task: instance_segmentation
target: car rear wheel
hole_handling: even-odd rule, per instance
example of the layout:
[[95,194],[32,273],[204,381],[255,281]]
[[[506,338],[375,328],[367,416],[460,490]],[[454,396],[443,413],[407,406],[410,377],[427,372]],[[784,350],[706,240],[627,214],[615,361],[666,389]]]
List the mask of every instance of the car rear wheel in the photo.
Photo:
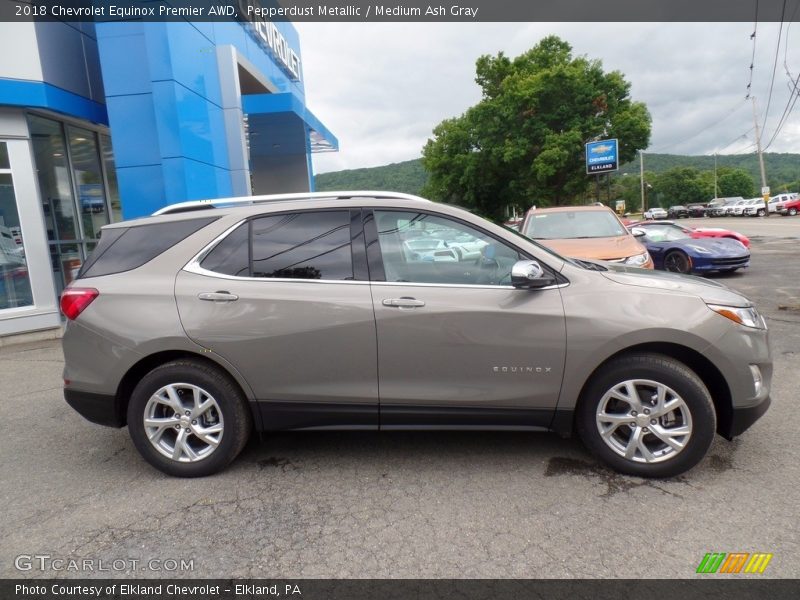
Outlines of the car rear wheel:
[[697,375],[684,364],[667,356],[647,353],[620,357],[603,366],[594,376],[583,392],[576,416],[577,429],[584,444],[598,458],[620,473],[645,477],[672,477],[688,471],[703,459],[712,443],[716,427],[716,416],[709,392]]
[[127,416],[130,435],[138,451],[153,466],[167,474],[182,477],[195,477],[211,475],[225,468],[241,451],[250,436],[251,420],[246,401],[237,385],[225,374],[215,367],[200,361],[176,360],[158,367],[146,375],[135,388],[129,403]]
[[788,210],[788,214],[791,216],[795,216],[797,213],[797,209],[793,207]]
[[664,267],[667,271],[687,274],[691,272],[692,267],[690,258],[683,252],[675,249],[667,254],[664,259]]

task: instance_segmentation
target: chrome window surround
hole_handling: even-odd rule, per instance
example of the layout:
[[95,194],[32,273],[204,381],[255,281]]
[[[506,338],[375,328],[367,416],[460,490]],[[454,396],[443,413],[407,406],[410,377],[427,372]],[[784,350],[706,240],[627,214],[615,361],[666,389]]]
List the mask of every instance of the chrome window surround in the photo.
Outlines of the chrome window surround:
[[[528,291],[523,288],[519,288],[509,285],[446,284],[442,283],[399,282],[339,280],[316,279],[282,278],[247,277],[223,274],[203,268],[200,263],[219,243],[241,225],[248,221],[250,217],[238,221],[220,234],[210,242],[185,265],[182,270],[191,273],[219,279],[234,281],[252,281],[282,283],[343,284],[350,285],[368,285],[398,287],[446,288],[469,289],[497,289]],[[539,291],[568,287],[569,282],[535,289]]]

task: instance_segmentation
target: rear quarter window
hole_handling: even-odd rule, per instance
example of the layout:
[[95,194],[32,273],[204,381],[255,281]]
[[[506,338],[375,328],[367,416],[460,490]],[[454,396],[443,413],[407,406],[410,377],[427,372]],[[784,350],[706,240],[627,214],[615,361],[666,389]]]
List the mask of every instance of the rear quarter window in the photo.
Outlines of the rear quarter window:
[[79,272],[78,278],[96,277],[128,271],[138,268],[217,219],[213,217],[132,226],[125,228],[114,228],[103,231],[100,241]]

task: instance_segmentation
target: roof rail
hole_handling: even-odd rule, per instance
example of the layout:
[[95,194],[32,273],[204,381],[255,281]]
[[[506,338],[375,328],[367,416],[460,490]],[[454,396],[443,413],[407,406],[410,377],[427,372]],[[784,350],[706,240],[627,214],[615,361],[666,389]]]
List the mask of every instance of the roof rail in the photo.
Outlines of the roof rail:
[[400,199],[430,202],[429,200],[414,195],[396,192],[376,191],[335,191],[333,192],[310,192],[225,198],[188,201],[169,205],[158,210],[151,215],[154,216],[179,213],[212,208],[220,208],[232,206],[246,206],[281,201],[321,199],[345,199],[357,197],[365,197],[381,199]]

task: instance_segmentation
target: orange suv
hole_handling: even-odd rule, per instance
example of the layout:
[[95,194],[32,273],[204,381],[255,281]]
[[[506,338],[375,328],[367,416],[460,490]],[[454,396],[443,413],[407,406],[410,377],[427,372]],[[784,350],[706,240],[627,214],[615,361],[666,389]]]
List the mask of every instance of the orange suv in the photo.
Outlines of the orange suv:
[[531,208],[527,213],[520,229],[522,234],[566,256],[580,259],[599,260],[652,269],[653,262],[645,247],[626,228],[612,210],[604,206],[570,206],[539,209]]

